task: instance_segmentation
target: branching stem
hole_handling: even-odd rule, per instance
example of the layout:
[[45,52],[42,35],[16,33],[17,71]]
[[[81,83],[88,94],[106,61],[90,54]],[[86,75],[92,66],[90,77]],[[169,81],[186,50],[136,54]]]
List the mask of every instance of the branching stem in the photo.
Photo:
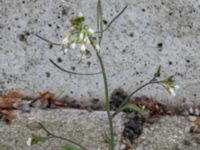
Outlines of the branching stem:
[[103,72],[89,73],[80,73],[67,70],[61,67],[57,64],[51,59],[48,60],[55,66],[62,71],[70,74],[79,75],[95,75],[100,74]]
[[58,136],[52,133],[48,130],[47,129],[42,123],[39,123],[39,124],[43,130],[47,133],[48,138],[55,138],[63,140],[71,143],[79,147],[83,150],[87,150],[87,149],[78,143],[71,140],[67,138],[61,137],[63,136]]
[[167,80],[156,81],[154,78],[152,79],[148,82],[142,85],[132,92],[130,92],[132,93],[128,95],[122,103],[116,110],[112,115],[112,120],[121,110],[123,106],[124,108],[124,106],[133,95],[145,87],[151,84],[159,84],[164,82]]
[[54,45],[59,46],[63,46],[63,44],[53,42],[37,34],[34,34],[35,36],[48,43]]

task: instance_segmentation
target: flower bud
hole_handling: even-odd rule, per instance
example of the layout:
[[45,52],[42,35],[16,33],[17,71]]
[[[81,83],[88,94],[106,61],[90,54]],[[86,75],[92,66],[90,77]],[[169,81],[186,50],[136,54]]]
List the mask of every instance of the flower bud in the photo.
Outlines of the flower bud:
[[92,34],[95,32],[92,28],[88,28],[88,30],[87,31]]
[[73,42],[70,46],[70,48],[75,49],[76,45],[77,44]]
[[79,40],[82,41],[84,37],[84,33],[82,31],[79,35]]
[[85,43],[82,43],[81,46],[81,51],[85,51],[86,49]]
[[79,12],[78,15],[79,17],[83,17],[83,13],[81,12]]
[[67,53],[68,52],[68,48],[65,48],[64,51],[64,53]]

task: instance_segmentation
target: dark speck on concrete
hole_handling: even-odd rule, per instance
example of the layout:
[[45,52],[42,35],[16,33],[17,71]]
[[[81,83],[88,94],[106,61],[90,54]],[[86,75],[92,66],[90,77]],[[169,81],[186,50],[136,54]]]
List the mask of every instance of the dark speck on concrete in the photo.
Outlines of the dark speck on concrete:
[[62,15],[67,15],[67,11],[64,7],[62,10]]
[[103,20],[104,25],[107,25],[108,23],[108,21],[104,20]]
[[71,66],[71,70],[75,71],[76,69],[76,67],[75,66]]
[[158,48],[162,48],[163,46],[163,44],[162,43],[158,43],[157,46]]
[[91,63],[89,60],[87,63],[88,67],[90,67]]
[[173,14],[173,12],[169,12],[169,16],[172,16]]
[[28,36],[31,34],[27,31],[24,31],[24,33],[27,37]]
[[59,56],[57,59],[58,64],[59,63],[63,62],[62,61],[62,60]]
[[188,59],[185,61],[188,63],[190,63],[190,60]]
[[26,38],[24,34],[19,34],[18,37],[19,40],[23,42],[26,42]]
[[169,61],[168,64],[171,65],[173,64],[172,61]]
[[53,48],[53,44],[49,44],[49,49],[52,49]]
[[123,48],[122,53],[126,53],[126,49],[124,49]]
[[46,72],[46,77],[49,78],[50,77],[50,73],[48,72]]
[[146,11],[145,8],[142,8],[142,12],[145,12]]
[[134,33],[130,33],[129,36],[132,37],[134,36]]

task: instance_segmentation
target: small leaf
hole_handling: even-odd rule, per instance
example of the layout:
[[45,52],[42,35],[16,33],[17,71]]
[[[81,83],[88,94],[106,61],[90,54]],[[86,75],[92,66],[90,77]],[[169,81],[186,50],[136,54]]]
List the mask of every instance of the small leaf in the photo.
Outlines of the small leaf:
[[169,88],[174,88],[174,83],[173,76],[171,76],[165,80],[165,85]]
[[37,135],[32,134],[34,135],[32,135],[32,140],[31,144],[33,145],[34,144],[41,144],[45,142],[45,138],[41,136]]
[[71,146],[62,146],[62,150],[80,150],[82,149],[78,148]]
[[126,109],[130,109],[135,112],[140,113],[138,114],[143,115],[144,114],[143,110],[134,104],[130,103],[128,103],[124,105],[121,110],[122,111]]
[[85,20],[85,17],[78,17],[80,16],[77,17],[73,19],[71,19],[71,23],[75,28],[79,30],[82,26]]
[[156,73],[154,74],[154,78],[160,77],[161,64],[157,69]]

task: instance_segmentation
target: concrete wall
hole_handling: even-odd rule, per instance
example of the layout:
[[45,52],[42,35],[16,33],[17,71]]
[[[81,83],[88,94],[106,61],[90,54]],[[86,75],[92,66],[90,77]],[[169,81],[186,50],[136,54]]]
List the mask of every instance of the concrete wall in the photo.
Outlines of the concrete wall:
[[[105,20],[109,22],[127,3],[129,7],[125,12],[113,25],[104,36],[101,53],[105,62],[109,83],[110,91],[118,87],[122,87],[129,92],[136,88],[141,84],[149,80],[158,66],[162,64],[162,77],[166,77],[170,75],[176,74],[176,81],[181,87],[175,98],[171,98],[161,86],[150,86],[141,91],[139,94],[152,95],[162,100],[169,100],[181,102],[184,99],[189,102],[193,101],[198,102],[200,97],[200,66],[200,50],[200,0],[175,0],[177,1],[167,0],[102,0],[103,4]],[[83,61],[80,65],[77,58],[78,50],[70,51],[68,55],[63,55],[60,47],[53,46],[52,48],[45,42],[30,34],[34,32],[55,42],[61,42],[70,27],[69,20],[79,12],[81,12],[88,17],[88,22],[95,22],[97,0],[0,0],[0,85],[0,89],[2,92],[17,89],[28,95],[49,90],[58,94],[63,92],[77,98],[97,97],[102,98],[104,89],[101,75],[91,76],[75,76],[63,73],[49,62],[49,58],[53,59],[61,66],[67,69],[74,69],[78,72],[95,72],[100,69],[95,57]],[[56,60],[63,59],[60,63]]]

